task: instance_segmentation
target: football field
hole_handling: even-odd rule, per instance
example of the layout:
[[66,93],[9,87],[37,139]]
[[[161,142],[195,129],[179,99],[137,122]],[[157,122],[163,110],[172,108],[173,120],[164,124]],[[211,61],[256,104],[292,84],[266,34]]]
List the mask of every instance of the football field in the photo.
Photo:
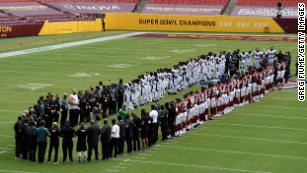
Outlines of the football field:
[[[85,173],[119,172],[130,173],[181,173],[188,172],[225,173],[229,172],[264,173],[299,173],[307,172],[307,102],[299,103],[297,99],[296,90],[284,90],[271,92],[260,102],[237,108],[231,113],[205,123],[182,136],[166,142],[161,142],[155,147],[147,151],[126,155],[114,160],[78,164],[76,158],[73,164],[68,163],[55,165],[49,163],[39,164],[21,160],[14,160],[14,137],[13,124],[20,113],[25,109],[34,104],[39,96],[43,96],[50,92],[62,95],[65,92],[70,93],[72,89],[83,90],[95,85],[102,80],[105,84],[116,83],[120,77],[127,82],[148,71],[154,71],[158,68],[165,67],[171,67],[179,62],[184,61],[202,54],[206,54],[210,51],[218,54],[222,50],[229,50],[240,49],[245,51],[257,48],[268,49],[273,45],[276,50],[291,51],[292,55],[292,75],[295,70],[294,66],[297,53],[297,42],[275,41],[207,40],[205,39],[149,38],[125,37],[116,39],[88,44],[9,57],[0,59],[0,172],[15,173]],[[76,34],[72,35],[7,39],[0,40],[0,52],[2,53],[69,42],[103,37],[111,35],[124,34],[128,32],[108,32],[102,33]],[[161,100],[161,103],[181,96],[187,91],[199,89],[198,85],[182,92],[176,96],[168,96]],[[134,111],[140,115],[140,108]],[[60,150],[60,160],[62,160],[61,148]],[[75,159],[77,154],[74,152]]]

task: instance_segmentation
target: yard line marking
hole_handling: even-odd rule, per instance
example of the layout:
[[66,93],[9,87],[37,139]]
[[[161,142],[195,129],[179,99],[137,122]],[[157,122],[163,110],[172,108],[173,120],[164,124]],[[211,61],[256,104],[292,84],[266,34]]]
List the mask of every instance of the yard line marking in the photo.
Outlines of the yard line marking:
[[165,148],[172,149],[177,149],[188,150],[197,151],[214,152],[224,153],[231,154],[249,155],[254,156],[259,156],[275,158],[279,158],[295,160],[302,160],[306,161],[307,159],[306,157],[293,156],[277,154],[269,154],[263,153],[251,152],[247,152],[232,150],[225,150],[217,149],[199,148],[193,147],[175,146],[164,146]]
[[3,109],[1,110],[0,108],[0,112],[10,112],[19,113],[23,111],[19,111],[11,110]]
[[0,151],[0,154],[2,154],[6,153],[6,150],[2,150],[4,151]]
[[293,109],[297,109],[306,110],[307,112],[307,109],[306,108],[298,107],[292,107],[278,106],[263,104],[261,104],[261,106],[272,107],[272,108],[281,109],[291,109],[289,110]]
[[110,172],[119,172],[119,170],[115,169],[105,169],[105,171]]
[[120,166],[114,165],[116,166],[112,166],[113,168],[122,169],[126,169],[128,167]]
[[144,156],[152,156],[152,154],[148,153],[139,153],[139,155]]
[[204,168],[216,170],[220,170],[236,172],[241,172],[258,173],[270,173],[272,172],[255,170],[249,170],[233,168],[220,167],[214,166],[203,165],[189,164],[181,163],[171,162],[167,162],[151,161],[135,160],[129,159],[125,159],[124,162],[132,162],[148,164],[162,165],[169,166],[181,167],[196,168]]
[[300,131],[307,132],[307,129],[290,128],[283,127],[273,126],[255,125],[239,124],[231,123],[217,122],[219,123],[209,123],[212,124],[224,125],[235,126],[246,127],[261,128],[275,129],[284,130],[296,131]]
[[0,124],[12,124],[16,122],[14,122],[0,122]]
[[279,118],[288,119],[303,120],[307,120],[307,117],[290,116],[283,116],[268,114],[258,114],[242,113],[234,113],[234,115],[236,114],[243,115],[247,115],[243,117],[252,116],[266,117]]
[[14,136],[8,135],[1,135],[0,133],[0,137],[11,138],[15,137]]
[[133,32],[131,33],[121,34],[103,37],[92,39],[85,40],[72,42],[68,43],[56,44],[57,45],[46,46],[34,48],[22,50],[9,52],[4,53],[0,53],[0,59],[3,59],[16,56],[21,55],[29,54],[38,52],[47,51],[53,50],[66,48],[70,47],[83,45],[100,42],[104,42],[106,41],[124,38],[141,34],[145,33],[143,32]]
[[278,143],[295,144],[307,145],[307,142],[294,141],[284,140],[277,140],[265,138],[260,138],[248,137],[236,136],[220,135],[204,134],[193,133],[189,133],[189,134],[197,136],[207,136],[212,137],[227,138],[236,139],[251,140],[260,141]]
[[0,170],[0,172],[11,173],[40,173],[38,172],[33,172],[25,171],[21,171],[7,170]]

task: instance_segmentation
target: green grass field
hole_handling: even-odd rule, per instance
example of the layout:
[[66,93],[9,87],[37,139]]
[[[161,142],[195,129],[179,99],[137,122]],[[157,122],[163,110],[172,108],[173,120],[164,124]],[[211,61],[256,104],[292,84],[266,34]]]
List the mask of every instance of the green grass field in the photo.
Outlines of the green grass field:
[[[158,146],[147,151],[123,156],[115,160],[106,162],[100,161],[87,164],[70,163],[55,165],[47,163],[41,165],[20,160],[14,160],[14,143],[12,122],[14,122],[21,111],[32,105],[39,96],[51,92],[61,94],[65,92],[69,92],[74,88],[82,90],[94,85],[102,79],[105,83],[117,82],[120,77],[128,81],[147,71],[153,71],[159,67],[170,67],[178,62],[212,51],[217,53],[222,50],[231,50],[239,48],[243,50],[249,50],[257,47],[268,48],[273,45],[276,49],[291,50],[293,63],[297,54],[296,43],[282,42],[238,41],[227,41],[171,39],[124,38],[110,41],[13,57],[0,60],[0,172],[15,173],[31,173],[35,172],[46,173],[63,172],[67,173],[100,172],[150,173],[207,172],[213,173],[236,172],[259,173],[271,172],[278,173],[300,173],[307,172],[307,113],[307,104],[297,102],[295,90],[285,90],[272,92],[260,102],[243,107],[236,108],[234,112],[206,123],[181,137],[164,143],[160,142]],[[0,40],[1,52],[13,51],[21,48],[10,46],[9,42],[17,43],[24,42],[23,48],[28,48],[54,44],[53,35],[48,37],[7,39]],[[60,36],[57,43],[73,41],[116,34],[125,32],[107,32],[101,33],[79,34]],[[185,50],[191,50],[184,53],[172,53],[174,49]],[[178,96],[169,96],[161,100],[162,103]],[[148,56],[160,57],[160,60],[147,60]],[[189,90],[195,90],[200,88],[196,86],[182,92],[178,97]],[[292,65],[292,72],[296,69]],[[139,114],[140,109],[134,111]],[[38,43],[45,40],[43,44]]]

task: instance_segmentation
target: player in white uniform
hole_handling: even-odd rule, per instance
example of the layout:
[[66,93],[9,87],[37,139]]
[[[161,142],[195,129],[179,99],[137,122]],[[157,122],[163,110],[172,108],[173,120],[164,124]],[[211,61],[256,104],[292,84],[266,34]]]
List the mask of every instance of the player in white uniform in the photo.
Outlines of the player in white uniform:
[[273,65],[275,59],[276,53],[276,49],[275,51],[273,47],[271,47],[270,50],[267,51],[268,57],[268,61],[269,65]]
[[264,53],[260,51],[259,48],[255,48],[257,49],[253,52],[254,58],[254,63],[257,69],[261,67],[261,64],[260,64],[262,60],[263,54]]

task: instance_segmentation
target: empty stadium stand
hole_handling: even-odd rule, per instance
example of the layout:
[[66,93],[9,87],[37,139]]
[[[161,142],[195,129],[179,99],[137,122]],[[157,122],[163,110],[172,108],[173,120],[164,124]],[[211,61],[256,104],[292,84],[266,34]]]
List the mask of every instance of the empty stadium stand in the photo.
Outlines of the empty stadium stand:
[[255,16],[272,17],[276,17],[278,12],[277,8],[277,4],[280,3],[282,4],[281,11],[281,17],[284,18],[296,18],[297,16],[297,5],[300,1],[301,2],[307,3],[307,0],[256,0],[258,1],[252,0],[237,0],[237,3],[231,14],[233,16]]
[[175,14],[194,15],[216,15],[221,14],[223,10],[227,5],[229,1],[230,0],[149,0],[149,1],[145,6],[142,12],[144,13],[148,13],[169,14]]

